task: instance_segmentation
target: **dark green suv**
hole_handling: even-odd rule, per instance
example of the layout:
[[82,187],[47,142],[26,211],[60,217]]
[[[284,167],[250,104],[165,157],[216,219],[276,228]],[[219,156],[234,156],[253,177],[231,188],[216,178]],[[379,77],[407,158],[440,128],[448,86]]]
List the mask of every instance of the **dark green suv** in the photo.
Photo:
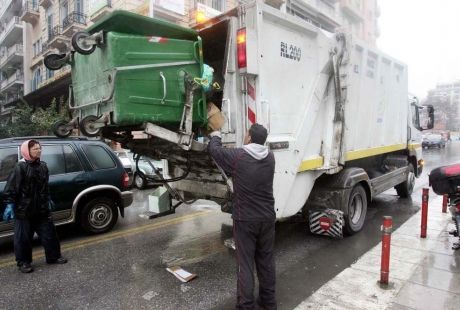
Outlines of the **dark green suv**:
[[[51,198],[55,204],[55,210],[51,213],[56,225],[76,223],[85,231],[89,233],[101,233],[109,231],[116,224],[118,217],[118,210],[123,218],[124,208],[129,206],[133,200],[133,192],[127,191],[129,179],[120,160],[107,145],[99,141],[90,140],[80,137],[63,138],[49,137],[26,137],[22,138],[12,138],[0,140],[0,195],[2,195],[8,176],[20,158],[20,146],[23,141],[34,138],[42,144],[42,153],[41,160],[47,163],[49,171],[49,185]],[[13,234],[13,222],[5,223],[0,217],[0,237],[8,236]],[[5,206],[2,198],[0,209],[0,214],[3,214]]]

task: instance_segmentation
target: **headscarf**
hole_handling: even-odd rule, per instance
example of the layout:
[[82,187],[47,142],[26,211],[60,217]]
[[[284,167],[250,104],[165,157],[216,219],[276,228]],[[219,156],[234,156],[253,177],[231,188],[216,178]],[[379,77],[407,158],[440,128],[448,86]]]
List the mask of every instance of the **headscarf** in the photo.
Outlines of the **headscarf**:
[[21,154],[26,161],[31,161],[32,159],[29,152],[29,142],[32,140],[27,140],[22,143],[20,148]]

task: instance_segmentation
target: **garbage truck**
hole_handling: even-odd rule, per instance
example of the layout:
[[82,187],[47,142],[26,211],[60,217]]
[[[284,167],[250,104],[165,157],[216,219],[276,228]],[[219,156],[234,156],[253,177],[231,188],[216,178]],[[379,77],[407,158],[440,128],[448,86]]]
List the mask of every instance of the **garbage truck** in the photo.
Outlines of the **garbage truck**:
[[[259,1],[252,1],[189,29],[183,28],[157,20],[116,11],[72,39],[73,52],[63,55],[55,55],[44,62],[53,68],[67,62],[72,65],[72,87],[70,91],[70,108],[74,111],[72,120],[59,123],[55,132],[65,135],[78,126],[84,134],[99,135],[117,141],[137,154],[168,160],[162,175],[168,195],[180,203],[200,198],[216,201],[226,213],[231,210],[232,188],[231,177],[219,168],[206,151],[206,143],[209,130],[206,109],[210,102],[219,109],[224,121],[220,129],[224,147],[241,147],[248,128],[256,122],[265,126],[269,133],[266,144],[274,154],[276,161],[274,183],[275,209],[278,220],[298,214],[306,215],[312,232],[332,236],[357,233],[363,227],[368,205],[376,195],[394,187],[399,197],[409,197],[413,191],[415,179],[422,174],[421,130],[433,128],[433,106],[420,106],[416,98],[408,96],[408,69],[405,64],[347,33],[329,33],[305,21]],[[213,69],[212,83],[218,86],[208,92],[204,91],[202,75],[206,65]],[[172,213],[178,204],[170,204],[167,208],[159,211],[158,216]],[[140,129],[145,135],[133,134]]]

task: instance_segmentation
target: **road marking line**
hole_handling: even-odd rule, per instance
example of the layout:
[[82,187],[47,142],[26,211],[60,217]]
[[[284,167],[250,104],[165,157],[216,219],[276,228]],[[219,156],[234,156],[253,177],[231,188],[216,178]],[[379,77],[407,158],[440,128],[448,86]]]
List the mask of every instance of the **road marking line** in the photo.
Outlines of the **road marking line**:
[[[113,240],[119,238],[133,235],[144,232],[161,228],[188,221],[211,213],[211,211],[201,211],[199,212],[184,216],[150,224],[145,225],[121,231],[115,232],[110,233],[88,239],[83,240],[75,242],[71,242],[66,244],[61,245],[61,252],[65,252],[76,249],[104,242]],[[0,268],[9,266],[16,265],[16,261],[14,260],[14,256],[6,259],[0,260]],[[44,250],[38,250],[33,252],[33,258],[37,259],[45,257]]]

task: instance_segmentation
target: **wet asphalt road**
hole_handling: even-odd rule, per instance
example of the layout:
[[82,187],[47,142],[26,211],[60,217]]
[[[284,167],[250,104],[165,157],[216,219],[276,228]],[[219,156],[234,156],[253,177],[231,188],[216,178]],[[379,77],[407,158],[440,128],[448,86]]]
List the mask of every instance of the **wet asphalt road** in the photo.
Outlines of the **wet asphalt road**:
[[[230,238],[232,229],[230,215],[221,213],[219,207],[209,202],[199,201],[191,206],[180,207],[174,215],[152,220],[141,219],[138,215],[147,210],[147,196],[153,189],[135,192],[135,204],[127,210],[125,219],[121,219],[111,233],[95,236],[85,236],[72,227],[60,227],[58,231],[62,242],[63,254],[70,259],[68,264],[58,266],[45,264],[42,250],[38,242],[34,250],[35,273],[22,275],[15,268],[11,239],[0,240],[0,309],[208,309],[234,309],[236,284],[234,251],[224,247],[224,240]],[[369,208],[364,229],[357,235],[340,240],[335,240],[310,234],[301,218],[294,218],[277,224],[276,241],[277,291],[279,309],[291,309],[380,241],[380,228],[382,216],[391,214],[396,229],[420,208],[421,188],[428,185],[427,174],[434,167],[460,161],[460,143],[451,143],[444,149],[423,150],[426,168],[422,177],[418,179],[412,199],[398,199],[394,190],[390,190],[376,198]],[[188,283],[182,283],[164,269],[168,266],[179,265],[186,270],[197,274],[198,278]],[[436,212],[436,206],[431,206],[431,212]]]

